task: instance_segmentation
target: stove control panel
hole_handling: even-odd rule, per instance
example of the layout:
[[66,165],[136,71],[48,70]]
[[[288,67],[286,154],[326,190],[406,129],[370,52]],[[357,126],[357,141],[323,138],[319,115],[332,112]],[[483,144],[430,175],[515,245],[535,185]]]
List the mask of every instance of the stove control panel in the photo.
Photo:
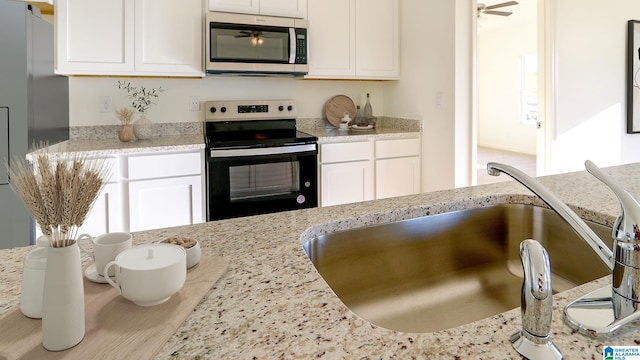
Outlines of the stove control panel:
[[244,100],[242,101],[210,101],[205,103],[205,121],[222,121],[245,120],[272,119],[293,119],[297,117],[297,104],[295,100]]

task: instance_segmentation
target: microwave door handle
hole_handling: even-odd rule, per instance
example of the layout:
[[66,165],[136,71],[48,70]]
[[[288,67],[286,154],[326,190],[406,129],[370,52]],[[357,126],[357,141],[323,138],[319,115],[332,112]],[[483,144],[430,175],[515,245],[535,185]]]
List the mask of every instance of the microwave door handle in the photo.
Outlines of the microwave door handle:
[[291,44],[290,48],[289,61],[290,64],[295,64],[296,57],[297,51],[297,40],[296,35],[295,28],[289,28],[289,37]]

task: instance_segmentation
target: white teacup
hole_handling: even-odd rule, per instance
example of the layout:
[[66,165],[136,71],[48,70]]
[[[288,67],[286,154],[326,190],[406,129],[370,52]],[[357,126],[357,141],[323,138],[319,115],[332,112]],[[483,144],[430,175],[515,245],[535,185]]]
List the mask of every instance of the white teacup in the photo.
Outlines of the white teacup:
[[[123,232],[115,232],[105,234],[92,238],[87,234],[83,234],[78,239],[78,244],[83,251],[94,258],[97,273],[101,276],[104,276],[103,270],[107,264],[115,259],[117,255],[123,251],[132,247],[132,238],[131,234]],[[91,240],[93,244],[93,253],[90,252],[82,245],[84,243],[80,240],[87,240],[85,239]],[[114,276],[114,271],[111,269],[108,274],[110,276]]]

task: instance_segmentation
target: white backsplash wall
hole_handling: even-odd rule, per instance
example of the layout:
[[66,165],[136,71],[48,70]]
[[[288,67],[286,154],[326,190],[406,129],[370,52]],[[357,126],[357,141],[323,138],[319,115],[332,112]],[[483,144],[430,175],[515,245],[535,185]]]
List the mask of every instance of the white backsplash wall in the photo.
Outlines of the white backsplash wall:
[[[113,109],[131,105],[125,92],[117,88],[117,80],[128,81],[135,85],[151,88],[163,87],[166,91],[161,93],[154,106],[148,110],[147,115],[154,123],[201,122],[204,116],[203,102],[213,100],[260,100],[295,99],[298,103],[298,118],[323,118],[323,106],[333,95],[344,94],[350,96],[357,105],[364,106],[367,92],[371,94],[371,103],[376,116],[384,116],[383,101],[383,81],[354,81],[308,80],[277,77],[209,76],[203,79],[159,78],[78,77],[69,77],[69,102],[70,126],[118,125],[119,121],[113,112],[100,112],[101,97],[112,97]],[[189,97],[199,96],[201,102],[200,111],[189,111]]]

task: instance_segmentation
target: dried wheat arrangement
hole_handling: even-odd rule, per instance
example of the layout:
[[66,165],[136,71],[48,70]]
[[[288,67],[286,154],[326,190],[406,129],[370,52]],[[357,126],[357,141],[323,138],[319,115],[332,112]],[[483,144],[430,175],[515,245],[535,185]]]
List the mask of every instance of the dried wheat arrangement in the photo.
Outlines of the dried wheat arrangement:
[[127,125],[131,124],[131,121],[133,116],[135,112],[133,109],[129,108],[120,108],[115,110],[116,116],[121,122],[122,125]]
[[85,156],[76,154],[51,154],[41,148],[33,153],[32,163],[22,159],[14,159],[11,164],[5,163],[10,177],[10,185],[13,190],[23,202],[38,224],[43,234],[47,236],[51,247],[63,247],[71,245],[97,197],[106,182],[110,170],[104,161],[100,159],[91,159]]

